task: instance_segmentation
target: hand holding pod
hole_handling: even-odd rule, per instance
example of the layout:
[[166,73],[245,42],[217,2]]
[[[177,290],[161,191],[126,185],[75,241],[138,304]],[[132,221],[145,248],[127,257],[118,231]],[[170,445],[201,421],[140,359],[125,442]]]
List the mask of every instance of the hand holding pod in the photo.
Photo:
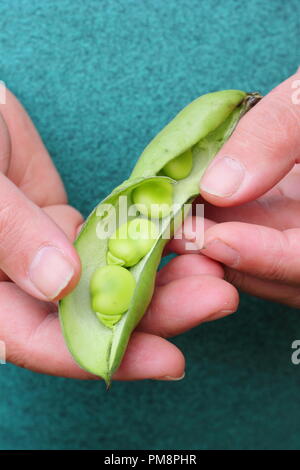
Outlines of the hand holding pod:
[[[198,195],[200,180],[209,163],[232,133],[239,120],[261,97],[256,93],[247,93],[237,90],[226,90],[201,96],[186,107],[152,140],[140,157],[129,179],[117,188],[95,208],[86,221],[75,243],[82,265],[81,279],[75,289],[60,301],[59,308],[61,324],[68,348],[79,365],[90,372],[101,377],[109,384],[113,374],[120,364],[128,343],[131,333],[147,309],[153,293],[155,277],[163,249],[176,227],[185,203]],[[121,210],[126,202],[126,213],[130,215],[130,208],[134,203],[140,209],[138,217],[129,216],[129,220],[112,228],[109,223],[120,218]],[[131,236],[129,232],[133,225],[139,226],[141,232],[148,230],[148,236]],[[153,218],[158,221],[153,228]],[[147,220],[151,215],[152,221]]]

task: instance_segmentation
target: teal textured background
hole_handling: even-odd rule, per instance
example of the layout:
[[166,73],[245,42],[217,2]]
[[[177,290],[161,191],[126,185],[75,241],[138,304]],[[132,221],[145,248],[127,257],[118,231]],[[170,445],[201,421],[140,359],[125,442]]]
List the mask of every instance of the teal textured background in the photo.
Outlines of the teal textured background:
[[[197,0],[85,0],[0,0],[0,77],[17,95],[28,109],[65,182],[71,202],[86,216],[94,205],[127,176],[140,152],[159,129],[183,106],[202,93],[225,88],[238,88],[265,93],[295,71],[300,62],[300,5],[298,0],[201,1]],[[8,364],[0,366],[0,449],[7,449],[239,449],[300,449],[300,367],[290,364],[291,342],[300,337],[300,311],[242,295],[239,313],[229,318],[201,326],[173,340],[184,351],[187,361],[187,376],[182,382],[169,383],[150,381],[114,384],[110,392],[106,392],[102,383],[83,382],[40,375]]]

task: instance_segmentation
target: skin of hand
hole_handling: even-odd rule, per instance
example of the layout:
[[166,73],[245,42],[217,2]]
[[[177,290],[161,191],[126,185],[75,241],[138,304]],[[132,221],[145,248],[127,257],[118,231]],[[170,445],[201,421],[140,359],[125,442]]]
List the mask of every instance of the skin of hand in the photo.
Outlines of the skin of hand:
[[[77,366],[66,348],[57,316],[57,300],[74,288],[80,276],[80,262],[72,244],[82,220],[81,215],[67,203],[67,197],[61,180],[32,122],[24,109],[12,93],[7,90],[5,104],[0,104],[0,330],[0,340],[5,342],[8,361],[37,372],[83,379],[96,378]],[[203,322],[219,318],[237,309],[238,295],[236,288],[223,279],[224,273],[221,264],[200,254],[192,253],[175,258],[158,273],[155,293],[149,309],[133,335],[122,363],[114,378],[120,380],[134,380],[150,378],[164,380],[177,380],[184,375],[185,362],[183,355],[177,347],[164,338],[177,335]],[[199,303],[199,291],[205,293]]]
[[[257,104],[239,123],[233,135],[223,147],[206,172],[200,183],[202,197],[209,203],[205,205],[205,215],[208,219],[201,253],[224,264],[225,278],[242,290],[256,296],[286,304],[293,307],[300,308],[300,129],[300,68],[295,74],[277,87]],[[186,253],[183,241],[172,241],[170,248],[179,253]],[[186,224],[186,230],[195,223],[190,219]]]

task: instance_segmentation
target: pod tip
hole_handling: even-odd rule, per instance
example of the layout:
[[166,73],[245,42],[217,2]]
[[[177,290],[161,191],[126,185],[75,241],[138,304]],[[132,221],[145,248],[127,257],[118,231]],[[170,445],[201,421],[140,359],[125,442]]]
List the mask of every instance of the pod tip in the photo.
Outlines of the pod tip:
[[111,374],[109,373],[105,373],[107,374],[102,374],[101,378],[104,380],[106,387],[107,392],[110,389],[112,380],[111,379]]

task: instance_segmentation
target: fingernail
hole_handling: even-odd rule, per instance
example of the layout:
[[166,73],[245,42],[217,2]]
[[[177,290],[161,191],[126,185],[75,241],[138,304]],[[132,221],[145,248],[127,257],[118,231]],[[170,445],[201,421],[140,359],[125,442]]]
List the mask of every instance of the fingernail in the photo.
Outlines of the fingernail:
[[78,237],[79,234],[84,224],[85,223],[81,223],[76,229],[75,237]]
[[235,310],[225,309],[226,310],[222,310],[206,318],[205,322],[213,321],[222,318],[231,314],[235,313]]
[[226,265],[231,267],[235,267],[239,264],[240,258],[240,254],[234,249],[219,239],[214,240],[206,243],[204,247],[201,251],[206,255],[211,257],[216,260],[221,262]]
[[245,167],[238,161],[229,157],[223,157],[214,161],[213,161],[204,175],[200,183],[201,190],[216,196],[225,197],[232,196],[240,188],[245,176]]
[[29,268],[29,276],[36,289],[44,296],[50,300],[54,299],[68,284],[74,274],[74,269],[72,265],[60,250],[51,246],[47,246],[40,249],[35,256]]
[[178,381],[182,380],[185,376],[185,371],[182,376],[179,377],[165,376],[155,378],[155,380],[170,381]]

